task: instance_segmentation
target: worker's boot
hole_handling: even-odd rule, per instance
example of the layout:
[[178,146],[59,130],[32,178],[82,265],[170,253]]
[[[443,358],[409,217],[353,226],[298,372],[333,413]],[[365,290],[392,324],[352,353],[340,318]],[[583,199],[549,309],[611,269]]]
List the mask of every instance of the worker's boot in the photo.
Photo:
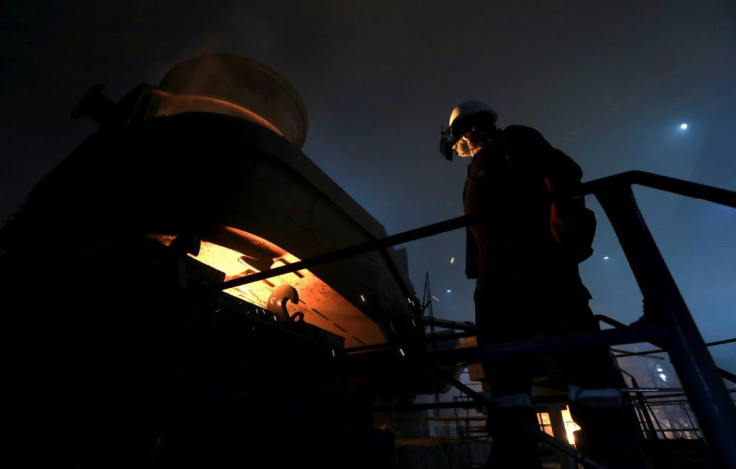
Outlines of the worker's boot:
[[[590,409],[585,413],[597,415],[595,419],[580,423],[582,429],[574,433],[576,449],[585,456],[598,463],[607,469],[645,469],[649,467],[645,459],[640,440],[632,429],[624,415],[626,413],[620,409]],[[584,465],[586,469],[592,466]]]
[[484,467],[490,469],[542,469],[542,464],[537,445],[538,440],[535,435],[520,427],[519,422],[528,429],[539,429],[535,412],[529,407],[514,407],[505,409],[499,409],[495,411],[490,411],[487,427],[492,440],[490,458]]

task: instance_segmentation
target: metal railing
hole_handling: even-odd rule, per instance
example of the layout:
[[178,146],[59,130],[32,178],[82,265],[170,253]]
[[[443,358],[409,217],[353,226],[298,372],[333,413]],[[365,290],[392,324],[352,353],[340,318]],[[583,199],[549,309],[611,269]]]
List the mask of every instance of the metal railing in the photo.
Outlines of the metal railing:
[[585,183],[582,190],[586,194],[594,194],[609,219],[627,258],[644,299],[650,307],[640,322],[659,325],[665,333],[661,341],[656,340],[652,342],[667,351],[702,430],[715,462],[721,467],[736,467],[736,409],[719,371],[655,242],[638,208],[631,186],[635,184],[712,202],[736,208],[736,192],[640,171],[632,171]]
[[[374,371],[389,368],[423,366],[445,363],[470,363],[492,358],[538,354],[584,347],[649,342],[668,352],[717,467],[736,467],[736,410],[717,367],[639,210],[631,186],[635,184],[736,208],[736,192],[640,171],[630,171],[582,184],[578,195],[595,195],[611,223],[630,265],[647,307],[639,324],[621,328],[542,339],[471,348],[440,351],[418,356],[401,357],[394,362],[371,361],[369,357],[357,357],[346,365],[353,371],[362,368]],[[428,237],[464,227],[497,216],[499,212],[485,212],[458,217],[368,242],[222,283],[214,284],[210,288],[221,290]],[[334,366],[321,370],[291,370],[287,373],[331,373],[340,372]],[[582,455],[570,453],[581,461]]]

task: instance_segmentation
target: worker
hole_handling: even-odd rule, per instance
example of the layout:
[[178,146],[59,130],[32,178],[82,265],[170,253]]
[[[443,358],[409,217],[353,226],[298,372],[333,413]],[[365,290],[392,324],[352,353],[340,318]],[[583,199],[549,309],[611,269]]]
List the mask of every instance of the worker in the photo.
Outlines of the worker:
[[[580,166],[565,153],[551,146],[536,129],[515,124],[502,129],[496,126],[497,114],[484,102],[467,100],[452,109],[447,131],[442,133],[441,150],[448,160],[455,155],[470,160],[463,195],[464,214],[485,213],[484,222],[467,226],[466,276],[476,281],[474,296],[478,346],[600,330],[589,305],[590,294],[580,278],[577,258],[558,244],[550,226],[550,181],[560,194],[572,196],[582,177]],[[607,346],[601,346],[538,356],[519,356],[483,361],[482,365],[491,395],[487,424],[492,446],[487,468],[542,469],[542,462],[537,448],[538,436],[522,427],[539,429],[532,401],[532,382],[542,374],[554,378],[566,386],[572,418],[581,427],[576,444],[581,453],[610,469],[637,469],[646,467],[639,445],[633,413],[628,411],[621,392],[626,384]],[[509,418],[523,425],[508,425],[505,419]]]

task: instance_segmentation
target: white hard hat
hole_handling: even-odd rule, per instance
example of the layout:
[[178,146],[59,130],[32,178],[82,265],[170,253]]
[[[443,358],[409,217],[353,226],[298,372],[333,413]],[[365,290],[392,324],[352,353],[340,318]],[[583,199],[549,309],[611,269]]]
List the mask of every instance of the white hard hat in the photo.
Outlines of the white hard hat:
[[491,115],[491,124],[495,123],[497,116],[496,112],[492,110],[489,106],[482,102],[478,101],[467,101],[458,105],[452,110],[448,126],[451,131],[455,122],[463,119],[471,115],[481,113],[487,113]]

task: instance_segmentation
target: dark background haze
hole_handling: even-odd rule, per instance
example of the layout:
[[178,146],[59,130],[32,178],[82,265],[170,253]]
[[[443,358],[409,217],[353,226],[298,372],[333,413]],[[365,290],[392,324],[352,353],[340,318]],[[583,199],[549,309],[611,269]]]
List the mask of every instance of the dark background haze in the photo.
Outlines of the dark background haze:
[[[584,169],[584,182],[630,170],[641,170],[736,191],[736,3],[731,0],[513,1],[251,1],[169,2],[152,0],[104,1],[69,0],[62,2],[26,0],[0,3],[2,26],[0,81],[0,219],[6,219],[39,180],[98,127],[90,119],[71,120],[71,111],[88,88],[103,82],[105,95],[116,101],[141,82],[156,86],[169,67],[200,54],[224,52],[249,57],[277,71],[301,94],[310,119],[304,152],[383,225],[390,235],[462,215],[461,194],[467,162],[443,160],[438,150],[438,134],[456,103],[470,99],[485,101],[499,113],[499,125],[521,124],[537,127],[553,145],[571,155]],[[736,338],[736,209],[635,186],[640,208],[706,341]],[[407,244],[409,271],[420,300],[428,273],[435,317],[472,322],[472,282],[464,278],[464,231],[458,230]],[[641,316],[641,296],[616,237],[594,198],[588,198],[600,221],[594,255],[581,265],[582,276],[593,295],[593,310],[628,324]],[[710,348],[718,366],[736,373],[736,343]]]

